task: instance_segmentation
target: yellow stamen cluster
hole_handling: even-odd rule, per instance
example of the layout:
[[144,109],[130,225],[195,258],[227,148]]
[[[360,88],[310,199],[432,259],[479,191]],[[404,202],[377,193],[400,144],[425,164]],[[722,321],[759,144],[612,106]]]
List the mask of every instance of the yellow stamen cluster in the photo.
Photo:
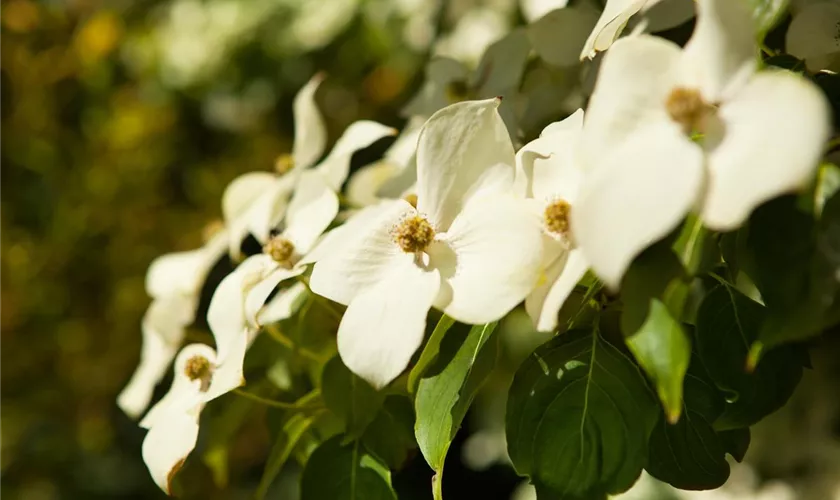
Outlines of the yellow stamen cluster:
[[293,157],[289,154],[284,154],[279,156],[275,162],[275,170],[278,175],[283,175],[290,171],[294,168],[294,162]]
[[266,243],[263,248],[263,252],[269,255],[276,262],[285,268],[290,269],[294,265],[295,247],[293,243],[286,239],[280,236],[275,236]]
[[394,229],[394,240],[405,253],[414,253],[423,251],[431,244],[435,237],[435,233],[434,229],[428,220],[421,216],[415,215],[405,219]]
[[671,119],[680,125],[686,134],[699,133],[703,133],[707,116],[712,112],[713,107],[704,101],[699,91],[694,89],[679,87],[671,92],[667,98],[665,103],[666,109]]
[[204,392],[208,390],[212,377],[213,367],[209,360],[203,356],[195,355],[187,360],[184,371],[186,375],[191,381],[200,380],[201,384],[200,390]]
[[569,230],[569,220],[571,209],[570,204],[563,199],[552,201],[545,209],[544,214],[544,222],[548,231],[559,235],[566,235]]

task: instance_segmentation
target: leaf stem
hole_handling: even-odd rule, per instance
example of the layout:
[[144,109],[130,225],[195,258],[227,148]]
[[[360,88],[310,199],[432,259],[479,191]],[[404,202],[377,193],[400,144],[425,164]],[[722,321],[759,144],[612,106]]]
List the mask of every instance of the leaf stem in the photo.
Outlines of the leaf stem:
[[[307,411],[308,410],[317,410],[323,407],[319,402],[311,405],[312,398],[310,393],[305,395],[295,402],[284,402],[266,398],[239,388],[237,388],[232,391],[238,395],[265,405],[281,409]],[[312,393],[320,394],[317,390]]]
[[328,358],[319,355],[305,348],[299,346],[291,339],[281,332],[279,328],[275,325],[265,325],[263,328],[273,339],[282,345],[306,358],[320,363],[325,362]]

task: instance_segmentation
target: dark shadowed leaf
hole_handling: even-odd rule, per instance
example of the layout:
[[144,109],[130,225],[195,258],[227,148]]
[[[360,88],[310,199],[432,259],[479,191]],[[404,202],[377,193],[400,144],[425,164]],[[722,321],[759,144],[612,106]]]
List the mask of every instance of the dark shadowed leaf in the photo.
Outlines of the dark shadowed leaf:
[[385,398],[385,393],[377,391],[365,381],[351,372],[342,362],[339,356],[335,356],[324,366],[321,391],[324,402],[328,409],[344,423],[347,437],[353,439],[361,435],[365,429],[374,419]]
[[358,441],[342,446],[340,436],[336,436],[321,444],[310,456],[303,471],[301,479],[301,500],[396,500],[396,495],[391,487],[389,470],[372,455],[366,453]]
[[367,428],[363,437],[363,443],[370,452],[379,458],[393,470],[398,470],[404,465],[411,451],[417,448],[413,433],[415,417],[411,402],[406,396],[392,395],[387,397],[382,407],[371,424]]
[[506,427],[509,454],[517,471],[528,476],[537,489],[540,498],[599,498],[626,490],[636,481],[647,458],[648,438],[659,416],[659,408],[640,371],[627,357],[599,336],[587,330],[575,330],[556,337],[536,350],[518,369],[511,387],[507,404]]
[[747,361],[749,348],[756,340],[766,316],[766,309],[728,284],[721,284],[709,291],[699,308],[695,333],[695,342],[699,356],[711,379],[727,396],[728,403],[723,414],[715,423],[715,428],[722,430],[745,427],[752,425],[779,408],[788,400],[801,377],[803,356],[800,350],[791,346],[784,346],[770,351],[752,373],[748,370]]

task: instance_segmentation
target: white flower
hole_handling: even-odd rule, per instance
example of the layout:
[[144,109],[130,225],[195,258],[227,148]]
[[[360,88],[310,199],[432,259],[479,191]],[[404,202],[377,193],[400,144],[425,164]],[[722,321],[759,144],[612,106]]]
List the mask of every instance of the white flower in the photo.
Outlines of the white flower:
[[809,4],[794,16],[786,35],[786,46],[788,53],[804,60],[809,70],[814,71],[827,70],[833,72],[840,70],[840,35],[837,28],[840,23],[840,3],[832,0]]
[[[249,338],[253,339],[261,324],[266,321],[262,310],[267,298],[282,281],[298,276],[304,272],[306,267],[302,259],[314,246],[317,240],[336,216],[339,206],[338,198],[318,172],[306,172],[301,176],[299,184],[286,213],[284,231],[270,239],[264,247],[264,253],[249,257],[221,282],[214,293],[209,306],[207,315],[208,323],[216,338],[228,338],[238,335],[244,330],[249,332]],[[268,320],[278,321],[294,314],[293,306],[304,290],[299,287],[292,287],[277,294],[266,314]]]
[[498,320],[524,299],[536,282],[541,260],[541,225],[524,199],[514,197],[514,152],[505,127],[496,110],[500,99],[456,103],[432,115],[421,132],[417,152],[417,208],[404,200],[389,201],[362,210],[341,227],[330,233],[313,253],[318,253],[309,284],[314,292],[348,306],[337,333],[338,351],[347,367],[379,389],[386,385],[404,369],[423,339],[427,312],[434,306],[462,323],[479,324]]
[[411,119],[390,148],[386,151],[382,160],[362,167],[353,174],[349,179],[346,191],[347,198],[352,204],[362,207],[376,204],[383,198],[396,198],[404,196],[414,185],[416,181],[416,168],[415,155],[418,139],[424,120],[418,116]]
[[130,381],[117,398],[117,404],[129,417],[136,418],[148,407],[154,388],[164,376],[183,340],[185,328],[194,321],[201,290],[208,274],[214,265],[226,252],[227,234],[222,230],[211,237],[204,246],[196,250],[163,255],[151,263],[146,276],[146,290],[153,300],[145,314],[142,323],[142,347],[140,361]]
[[140,423],[141,427],[149,429],[142,446],[142,455],[153,479],[162,490],[170,495],[172,480],[183,464],[190,452],[194,449],[199,431],[199,415],[206,403],[244,384],[242,368],[248,337],[241,331],[239,336],[232,337],[227,344],[218,344],[218,351],[202,344],[191,344],[184,347],[175,359],[173,383],[168,393],[154,406]]
[[[225,191],[222,201],[222,209],[230,234],[230,254],[239,259],[241,242],[250,233],[262,244],[267,242],[271,232],[283,217],[290,197],[294,191],[301,173],[313,165],[322,154],[326,140],[326,131],[322,117],[315,103],[315,92],[323,79],[320,74],[315,76],[299,92],[294,100],[295,138],[291,155],[281,156],[276,165],[277,173],[263,172],[251,172],[234,179]],[[338,140],[329,155],[314,168],[324,176],[332,189],[337,191],[346,180],[352,155],[355,151],[367,147],[382,138],[396,133],[395,129],[367,120],[360,120],[350,125]]]
[[604,59],[585,122],[581,154],[587,173],[572,216],[572,229],[593,270],[612,288],[617,287],[628,265],[639,252],[674,229],[689,211],[697,210],[704,224],[714,230],[736,229],[759,203],[802,187],[811,179],[829,132],[829,110],[825,98],[815,85],[793,73],[778,71],[756,72],[757,57],[753,31],[743,28],[752,22],[744,4],[727,0],[697,0],[698,22],[693,36],[684,49],[664,39],[643,35],[616,42]]
[[577,154],[577,146],[582,130],[584,114],[581,109],[565,119],[547,126],[538,138],[524,146],[517,154],[517,186],[536,201],[538,211],[543,220],[543,271],[537,286],[528,296],[525,301],[526,310],[538,331],[553,331],[557,326],[557,318],[560,308],[588,269],[588,264],[583,253],[577,246],[570,225],[569,217],[574,207],[583,175]]
[[638,13],[646,14],[644,19],[637,29],[651,32],[664,30],[678,26],[691,18],[694,14],[693,0],[607,0],[606,4],[602,13],[585,44],[580,55],[581,59],[592,58],[599,52],[607,50],[622,33],[631,17]]

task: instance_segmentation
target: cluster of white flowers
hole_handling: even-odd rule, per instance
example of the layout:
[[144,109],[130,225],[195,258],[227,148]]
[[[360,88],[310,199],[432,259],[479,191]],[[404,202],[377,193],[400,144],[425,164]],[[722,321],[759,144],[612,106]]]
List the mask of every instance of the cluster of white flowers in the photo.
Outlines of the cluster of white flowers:
[[[752,17],[742,2],[731,0],[696,0],[696,31],[684,47],[642,32],[657,20],[641,21],[629,36],[616,40],[631,16],[653,13],[656,1],[609,1],[582,49],[582,58],[606,50],[588,107],[544,128],[539,137],[517,150],[499,111],[502,96],[445,105],[440,95],[426,100],[382,161],[359,170],[349,181],[344,197],[352,206],[339,217],[340,199],[353,152],[397,131],[377,123],[362,120],[351,125],[320,164],[327,134],[313,96],[322,78],[317,76],[299,92],[294,104],[296,135],[292,154],[277,161],[277,173],[254,172],[234,180],[223,197],[224,228],[198,250],[161,257],[149,269],[147,288],[154,300],[144,320],[142,362],[118,402],[129,415],[139,416],[150,402],[152,391],[174,358],[174,380],[170,392],[147,413],[140,425],[149,429],[142,453],[156,483],[168,493],[171,478],[197,443],[199,412],[207,402],[244,384],[242,365],[248,347],[263,325],[293,316],[303,294],[316,294],[346,307],[337,334],[338,351],[347,368],[380,389],[404,371],[425,337],[427,314],[432,307],[467,325],[498,321],[523,302],[538,331],[556,330],[559,309],[588,270],[615,291],[633,259],[645,248],[671,232],[692,212],[711,230],[738,228],[761,202],[801,188],[811,181],[829,134],[830,109],[820,90],[798,74],[759,67]],[[246,258],[217,287],[206,315],[217,347],[195,344],[181,348],[185,327],[194,320],[200,289],[212,265],[227,251],[239,261],[241,243],[249,233],[263,245],[263,253]],[[672,25],[695,13],[689,1],[689,10],[672,8],[663,24]]]

